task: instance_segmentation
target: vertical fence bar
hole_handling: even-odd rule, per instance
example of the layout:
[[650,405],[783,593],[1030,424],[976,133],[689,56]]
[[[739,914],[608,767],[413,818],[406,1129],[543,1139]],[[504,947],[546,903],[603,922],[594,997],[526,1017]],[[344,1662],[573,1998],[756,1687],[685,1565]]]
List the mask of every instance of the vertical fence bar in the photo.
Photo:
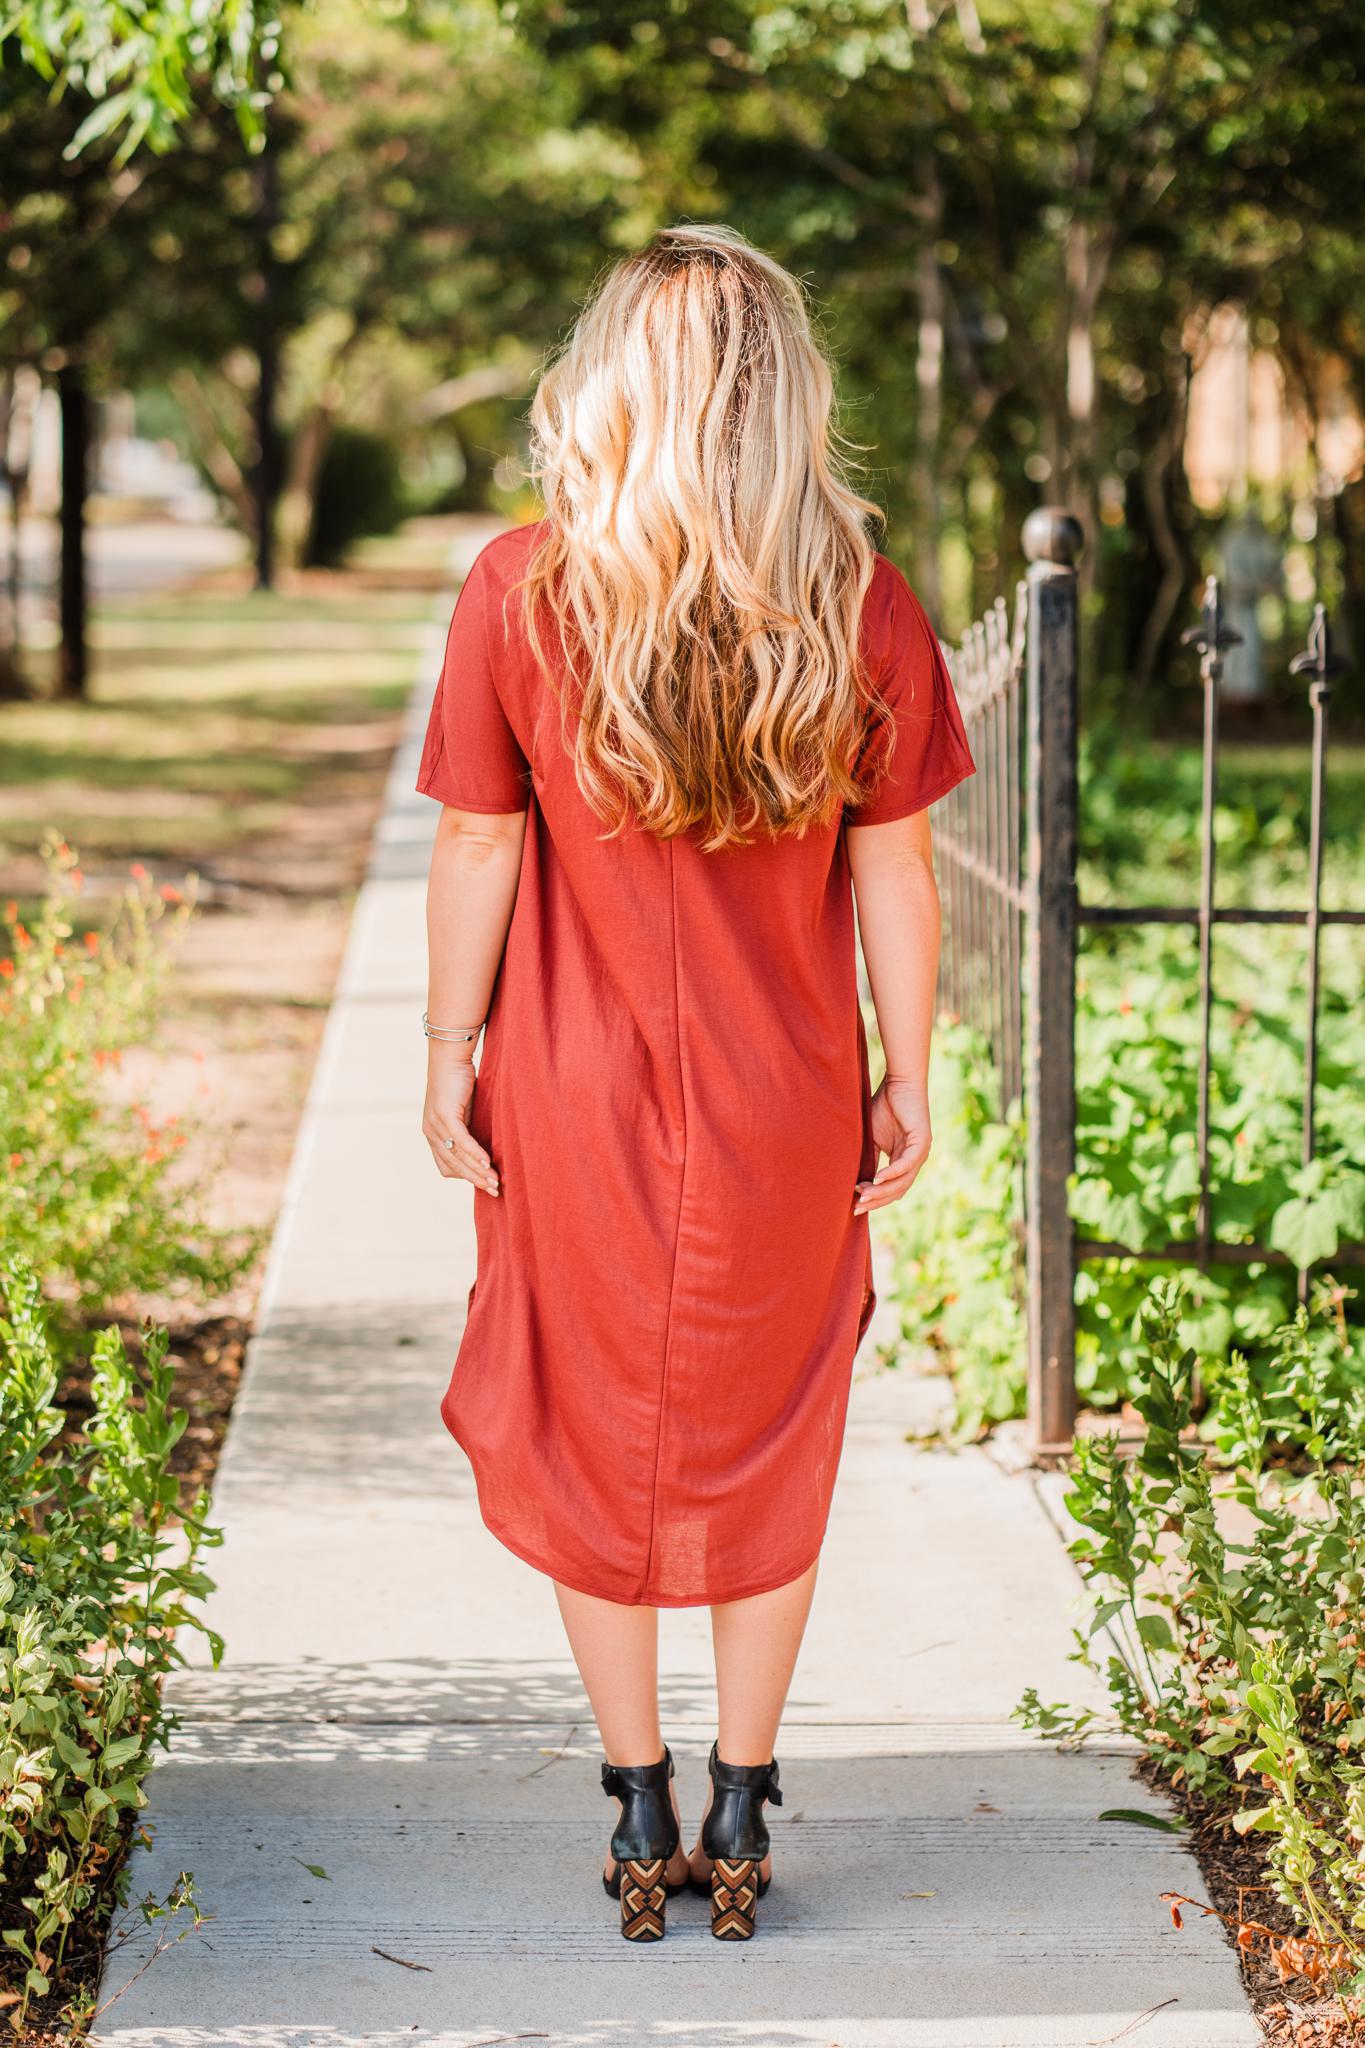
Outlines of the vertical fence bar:
[[[1202,786],[1201,807],[1201,875],[1198,936],[1199,970],[1199,1056],[1197,1116],[1197,1141],[1199,1184],[1196,1229],[1200,1264],[1207,1266],[1212,1232],[1210,1177],[1211,1053],[1213,978],[1212,947],[1216,873],[1215,817],[1219,695],[1222,671],[1221,655],[1212,651],[1204,657]],[[1216,587],[1213,602],[1218,616]]]
[[1008,646],[1002,608],[998,604],[992,617],[995,664],[992,703],[992,739],[995,770],[992,813],[995,883],[997,902],[997,945],[998,1039],[996,1057],[1002,1118],[1008,1105],[1008,1055],[1009,1009],[1008,968],[1011,907],[1009,902],[1006,857],[1008,824],[1006,710]]
[[[966,979],[965,1016],[974,1032],[981,1027],[981,992],[983,984],[983,942],[980,924],[980,891],[976,864],[980,850],[979,819],[979,777],[973,776],[963,787],[965,842],[970,861],[962,877]],[[980,689],[979,648],[973,627],[962,641],[963,659],[967,669],[971,703],[976,707]]]
[[1199,650],[1203,691],[1203,737],[1201,827],[1201,879],[1198,920],[1199,1046],[1197,1101],[1197,1134],[1198,1197],[1196,1227],[1196,1259],[1201,1268],[1208,1267],[1212,1236],[1210,1168],[1212,1007],[1213,1003],[1213,933],[1216,887],[1215,805],[1217,784],[1218,712],[1226,649],[1241,642],[1241,636],[1224,624],[1218,581],[1211,575],[1206,582],[1201,623],[1181,636],[1183,641]]
[[1028,569],[1027,700],[1027,1033],[1024,1082],[1027,1117],[1026,1248],[1028,1287],[1028,1403],[1030,1435],[1037,1450],[1068,1444],[1075,1418],[1074,1235],[1068,1207],[1068,1181],[1074,1163],[1078,665],[1077,558],[1083,541],[1079,522],[1062,510],[1041,507],[1025,521],[1022,538]]
[[1017,595],[1015,620],[1011,636],[1011,671],[1007,697],[1008,808],[1007,821],[1007,870],[1011,887],[1009,975],[1010,1045],[1007,1096],[1011,1101],[1022,1092],[1023,1035],[1021,982],[1023,963],[1023,922],[1018,900],[1022,889],[1020,685],[1027,626],[1027,585],[1021,584]]
[[[953,791],[941,806],[939,831],[943,845],[943,856],[937,864],[942,908],[943,941],[941,955],[938,1005],[956,1017],[959,1011],[957,991],[957,960],[958,934],[955,901],[956,861],[953,857],[953,847],[960,831],[959,791]],[[960,676],[955,661],[950,661],[955,688],[960,688]]]
[[[1305,1166],[1314,1159],[1316,1142],[1316,1098],[1320,986],[1321,887],[1326,767],[1327,719],[1332,679],[1346,668],[1347,662],[1332,651],[1330,629],[1324,606],[1316,605],[1306,651],[1290,664],[1291,674],[1311,677],[1309,695],[1313,718],[1309,861],[1309,896],[1307,914],[1307,976],[1302,1133],[1302,1161]],[[1308,1302],[1311,1276],[1307,1268],[1299,1270],[1297,1289],[1299,1302]]]

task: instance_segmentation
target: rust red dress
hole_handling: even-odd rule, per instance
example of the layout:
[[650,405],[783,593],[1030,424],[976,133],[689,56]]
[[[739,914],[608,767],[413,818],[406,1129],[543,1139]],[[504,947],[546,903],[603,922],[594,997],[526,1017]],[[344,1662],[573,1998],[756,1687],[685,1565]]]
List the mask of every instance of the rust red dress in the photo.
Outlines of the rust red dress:
[[518,894],[491,1005],[469,1122],[501,1172],[502,1195],[474,1192],[478,1273],[442,1416],[472,1463],[485,1523],[510,1550],[567,1586],[620,1603],[672,1606],[725,1602],[775,1588],[802,1574],[820,1551],[843,1437],[852,1359],[874,1305],[868,1223],[852,1215],[855,1181],[873,1171],[868,1057],[856,986],[854,913],[845,827],[889,821],[928,806],[974,770],[939,643],[898,571],[880,556],[864,610],[864,646],[898,730],[892,764],[870,802],[824,829],[718,852],[632,830],[609,840],[579,791],[558,714],[520,627],[519,581],[537,528],[503,534],[479,556],[457,601],[417,786],[446,805],[481,813],[529,811]]

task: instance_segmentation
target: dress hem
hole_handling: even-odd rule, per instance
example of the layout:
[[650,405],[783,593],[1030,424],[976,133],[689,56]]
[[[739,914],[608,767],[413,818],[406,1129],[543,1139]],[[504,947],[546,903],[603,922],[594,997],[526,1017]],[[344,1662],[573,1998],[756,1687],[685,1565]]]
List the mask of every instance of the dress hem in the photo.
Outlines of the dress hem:
[[[694,1595],[642,1595],[633,1599],[621,1599],[558,1569],[523,1545],[513,1540],[497,1526],[485,1510],[480,1496],[479,1505],[481,1520],[490,1534],[518,1559],[567,1589],[614,1604],[631,1607],[682,1608],[720,1605],[778,1590],[800,1578],[817,1562],[823,1548],[824,1530],[814,1553],[794,1569],[730,1591],[701,1593]],[[478,1474],[474,1472],[475,1486],[478,1491]]]

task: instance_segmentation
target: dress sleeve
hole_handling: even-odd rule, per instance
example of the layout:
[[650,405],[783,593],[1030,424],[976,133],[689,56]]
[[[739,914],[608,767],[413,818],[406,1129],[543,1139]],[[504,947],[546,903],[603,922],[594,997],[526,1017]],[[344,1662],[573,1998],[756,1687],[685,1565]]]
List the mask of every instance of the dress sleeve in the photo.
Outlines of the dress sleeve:
[[844,819],[849,827],[887,823],[926,809],[976,771],[962,717],[940,643],[922,609],[898,571],[885,564],[886,600],[877,605],[868,654],[886,710],[872,716],[856,770],[868,794],[863,803],[845,806]]
[[501,596],[481,557],[472,567],[459,594],[447,639],[444,659],[428,723],[416,789],[455,809],[505,815],[529,808],[530,767],[509,722],[497,688],[494,650],[504,642]]

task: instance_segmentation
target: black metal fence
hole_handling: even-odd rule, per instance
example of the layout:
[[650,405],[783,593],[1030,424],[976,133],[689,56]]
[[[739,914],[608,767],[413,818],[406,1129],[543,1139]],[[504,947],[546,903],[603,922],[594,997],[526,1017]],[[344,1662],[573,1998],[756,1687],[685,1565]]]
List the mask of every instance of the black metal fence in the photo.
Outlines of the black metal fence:
[[[1307,906],[1300,910],[1221,906],[1217,899],[1215,819],[1219,749],[1219,704],[1225,654],[1240,638],[1226,626],[1215,579],[1206,586],[1201,621],[1183,637],[1199,653],[1204,705],[1200,900],[1189,906],[1084,904],[1078,896],[1078,523],[1064,512],[1046,509],[1031,514],[1022,535],[1029,566],[1011,618],[1003,599],[947,653],[979,772],[935,810],[944,910],[943,998],[948,1006],[990,1040],[1003,1107],[1022,1095],[1027,1128],[1024,1195],[1029,1421],[1035,1448],[1049,1451],[1069,1443],[1075,1412],[1075,1278],[1082,1260],[1121,1257],[1190,1265],[1288,1263],[1284,1254],[1258,1242],[1225,1243],[1214,1236],[1210,1184],[1211,1025],[1215,992],[1213,932],[1217,925],[1290,925],[1306,930],[1307,962],[1301,1150],[1305,1165],[1315,1156],[1320,934],[1328,924],[1365,924],[1365,911],[1323,907],[1321,893],[1329,703],[1334,679],[1347,665],[1333,652],[1327,617],[1318,606],[1306,651],[1291,666],[1306,679],[1313,722]],[[1135,1246],[1079,1237],[1068,1210],[1068,1183],[1075,1161],[1075,1044],[1078,935],[1082,926],[1190,926],[1197,936],[1199,1029],[1195,1139],[1199,1181],[1194,1237],[1187,1241]],[[1334,1264],[1365,1264],[1365,1244],[1341,1244]],[[1300,1298],[1306,1298],[1309,1272],[1298,1276]]]

